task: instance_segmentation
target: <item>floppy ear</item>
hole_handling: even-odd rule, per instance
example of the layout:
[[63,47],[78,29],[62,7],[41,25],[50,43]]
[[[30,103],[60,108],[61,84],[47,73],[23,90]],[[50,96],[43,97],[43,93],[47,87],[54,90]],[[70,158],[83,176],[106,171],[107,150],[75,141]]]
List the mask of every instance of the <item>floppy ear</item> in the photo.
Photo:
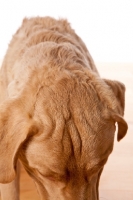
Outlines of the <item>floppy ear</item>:
[[118,114],[114,113],[113,112],[111,116],[116,123],[117,121],[118,127],[118,131],[117,140],[119,141],[125,136],[127,132],[128,126],[126,122],[123,118],[122,116],[124,115],[125,101],[125,88],[124,84],[118,81],[114,81],[105,79],[104,80],[106,83],[110,88],[113,92],[117,100],[118,104]]
[[124,117],[119,116],[121,115],[116,114],[112,114],[112,117],[115,122],[117,122],[118,126],[118,127],[117,141],[119,141],[126,135],[128,128],[128,126],[126,122],[123,118]]
[[117,100],[119,106],[118,110],[119,108],[119,114],[123,116],[124,115],[125,101],[125,88],[124,84],[118,81],[114,81],[105,79],[104,80],[106,83],[110,88],[113,92]]
[[0,106],[0,183],[7,183],[12,181],[15,177],[15,167],[17,160],[19,150],[21,146],[26,140],[29,135],[34,134],[35,134],[35,128],[33,122],[31,118],[25,111],[24,107],[23,107],[21,102],[17,100],[13,101],[9,100],[11,101],[6,102]]

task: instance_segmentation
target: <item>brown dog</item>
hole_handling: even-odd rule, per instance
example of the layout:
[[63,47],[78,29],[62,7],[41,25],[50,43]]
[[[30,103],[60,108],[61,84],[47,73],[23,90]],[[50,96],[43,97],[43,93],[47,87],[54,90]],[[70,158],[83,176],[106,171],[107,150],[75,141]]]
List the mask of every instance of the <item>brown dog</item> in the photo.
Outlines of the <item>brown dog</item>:
[[24,19],[23,23],[14,36],[6,53],[0,73],[0,182],[9,184],[1,184],[1,194],[3,200],[19,200],[19,192],[17,173],[17,161],[20,160],[31,177],[35,181],[41,200],[99,200],[98,189],[99,181],[101,173],[111,151],[112,153],[115,129],[115,121],[118,125],[118,141],[124,137],[127,131],[127,124],[122,117],[124,113],[124,98],[125,88],[123,84],[119,82],[101,79],[97,71],[93,61],[83,41],[79,38],[66,20],[58,20],[48,17],[43,18],[37,17],[38,18]]

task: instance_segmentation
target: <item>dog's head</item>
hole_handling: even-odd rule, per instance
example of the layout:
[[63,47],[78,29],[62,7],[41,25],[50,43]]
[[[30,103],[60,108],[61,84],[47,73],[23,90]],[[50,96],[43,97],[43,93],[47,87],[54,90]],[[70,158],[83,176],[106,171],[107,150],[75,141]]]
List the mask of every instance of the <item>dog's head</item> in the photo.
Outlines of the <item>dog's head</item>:
[[124,137],[127,131],[127,125],[122,116],[124,112],[124,97],[125,89],[123,85],[118,82],[93,78],[86,79],[83,83],[79,81],[79,76],[77,71],[78,81],[68,77],[58,80],[58,82],[50,87],[45,86],[40,88],[36,94],[31,90],[26,90],[18,97],[8,100],[1,105],[0,110],[0,183],[7,183],[13,180],[15,176],[15,168],[17,160],[20,159],[28,172],[35,181],[39,192],[43,199],[47,199],[52,200],[56,199],[73,200],[83,200],[85,199],[98,200],[98,188],[100,176],[107,159],[113,148],[114,134],[116,129],[115,126],[116,121],[118,125],[118,141]]

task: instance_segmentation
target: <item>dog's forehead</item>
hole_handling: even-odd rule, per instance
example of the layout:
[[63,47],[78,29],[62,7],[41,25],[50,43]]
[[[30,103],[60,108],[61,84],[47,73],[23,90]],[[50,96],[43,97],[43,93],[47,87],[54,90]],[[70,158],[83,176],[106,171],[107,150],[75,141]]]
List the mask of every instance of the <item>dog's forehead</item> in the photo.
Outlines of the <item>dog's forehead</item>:
[[[88,171],[101,165],[102,167],[106,161],[108,156],[112,150],[115,129],[114,124],[115,123],[108,118],[108,111],[105,104],[99,99],[95,89],[91,86],[84,84],[76,83],[76,80],[70,79],[66,77],[67,82],[63,81],[64,79],[58,84],[53,86],[49,88],[42,89],[38,96],[34,118],[42,125],[40,137],[40,144],[38,141],[35,146],[38,156],[33,155],[34,159],[30,158],[29,159],[35,160],[36,163],[42,163],[42,167],[47,165],[52,171],[66,171],[67,167],[69,171],[73,171],[77,168]],[[34,145],[31,145],[31,150]]]
[[[62,176],[70,173],[75,174],[88,175],[98,171],[101,166],[102,168],[112,150],[113,144],[113,134],[110,132],[115,130],[108,130],[108,134],[106,130],[102,130],[104,131],[95,133],[91,129],[85,132],[84,131],[79,133],[78,130],[72,122],[68,122],[63,129],[60,129],[60,133],[58,128],[57,132],[54,132],[50,137],[46,137],[45,133],[41,133],[40,138],[35,139],[28,148],[27,153],[28,157],[27,158],[32,167],[39,168],[39,171],[46,176],[55,176],[59,174]],[[32,153],[36,151],[36,154]]]

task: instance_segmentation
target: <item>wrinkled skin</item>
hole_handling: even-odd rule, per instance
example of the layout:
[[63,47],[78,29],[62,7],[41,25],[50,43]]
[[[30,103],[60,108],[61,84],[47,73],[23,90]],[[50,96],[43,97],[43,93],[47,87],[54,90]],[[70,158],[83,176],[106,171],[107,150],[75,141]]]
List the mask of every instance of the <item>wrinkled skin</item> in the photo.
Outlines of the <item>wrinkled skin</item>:
[[[44,110],[42,113],[42,106],[37,103],[36,109],[39,116],[35,116],[36,121],[39,117],[42,122],[38,127],[38,135],[33,136],[25,145],[22,149],[20,158],[32,177],[35,178],[39,193],[43,199],[69,199],[76,200],[87,199],[98,200],[98,190],[99,180],[103,167],[106,162],[108,157],[111,152],[113,147],[113,143],[115,128],[114,122],[110,120],[110,121],[103,122],[95,120],[95,122],[99,127],[93,130],[89,126],[87,131],[88,124],[84,121],[85,116],[81,116],[82,123],[80,125],[80,118],[77,113],[76,115],[77,109],[76,107],[71,114],[73,116],[67,116],[69,113],[65,113],[67,118],[66,118],[60,114],[57,115],[56,124],[51,122],[51,126],[47,127],[43,124],[49,121],[45,116],[40,114],[45,112]],[[47,116],[53,114],[47,109]],[[77,102],[74,102],[74,105],[77,105]],[[96,132],[98,128],[99,132]],[[84,124],[84,127],[81,125]]]
[[115,127],[116,121],[118,125],[118,131],[117,135],[118,141],[124,137],[127,131],[127,124],[123,118],[125,99],[125,88],[123,84],[117,81],[102,79],[99,75],[92,59],[85,45],[70,26],[65,20],[55,20],[51,18],[32,18],[24,20],[22,25],[13,37],[3,62],[2,68],[0,72],[0,144],[0,183],[6,183],[1,185],[2,200],[19,200],[19,194],[17,163],[19,159],[28,173],[34,179],[41,200],[99,200],[98,189],[100,176],[109,156],[113,149],[114,136],[116,128]]

